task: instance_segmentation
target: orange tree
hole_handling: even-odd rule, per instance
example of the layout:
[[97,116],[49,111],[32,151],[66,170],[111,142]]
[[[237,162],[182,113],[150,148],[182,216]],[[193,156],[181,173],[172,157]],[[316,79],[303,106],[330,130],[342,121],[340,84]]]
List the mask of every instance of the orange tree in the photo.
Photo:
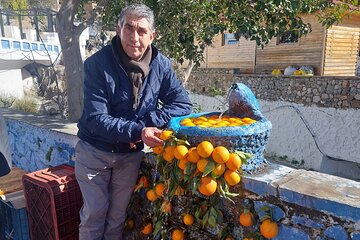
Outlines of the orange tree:
[[[204,141],[195,146],[191,145],[185,138],[181,138],[166,130],[166,133],[161,136],[164,140],[164,145],[160,148],[154,148],[155,158],[155,167],[159,175],[147,189],[148,200],[152,201],[152,216],[154,228],[153,236],[160,234],[164,238],[170,234],[176,228],[168,223],[170,218],[178,214],[182,216],[183,229],[195,223],[203,228],[208,227],[215,227],[223,222],[222,201],[228,201],[233,202],[233,198],[239,194],[230,192],[230,187],[239,184],[242,172],[241,167],[251,155],[240,151],[234,151],[221,146],[214,146],[210,141]],[[172,213],[172,202],[181,195],[185,195],[187,199],[182,206],[182,212]]]

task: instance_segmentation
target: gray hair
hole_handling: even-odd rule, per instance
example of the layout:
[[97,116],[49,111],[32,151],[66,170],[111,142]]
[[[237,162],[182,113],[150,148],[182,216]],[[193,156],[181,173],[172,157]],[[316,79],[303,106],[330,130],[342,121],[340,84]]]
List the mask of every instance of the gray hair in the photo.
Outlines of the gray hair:
[[130,15],[139,18],[144,18],[148,21],[151,32],[155,32],[155,25],[154,14],[152,10],[147,6],[143,4],[132,4],[123,8],[119,16],[118,24],[121,28],[122,27],[125,21],[126,16]]

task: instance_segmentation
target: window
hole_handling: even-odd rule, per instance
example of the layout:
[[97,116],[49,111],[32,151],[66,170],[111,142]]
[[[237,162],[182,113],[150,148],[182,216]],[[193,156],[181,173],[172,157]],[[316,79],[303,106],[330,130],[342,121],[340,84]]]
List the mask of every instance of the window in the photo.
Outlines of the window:
[[53,46],[51,45],[47,45],[47,50],[49,51],[53,51]]
[[10,49],[10,41],[8,40],[3,40],[2,38],[1,43],[1,47],[4,49]]
[[22,44],[23,50],[30,50],[30,43],[26,42],[22,42],[24,43]]
[[239,42],[238,38],[236,38],[236,34],[232,33],[224,33],[223,36],[223,46],[228,45],[237,45]]
[[40,49],[38,50],[43,51],[47,50],[45,49],[45,45],[44,44],[40,44]]
[[38,45],[35,43],[31,43],[31,49],[34,50],[38,50]]
[[299,35],[297,31],[287,31],[278,36],[278,44],[286,44],[297,43],[299,40]]
[[54,48],[54,50],[57,54],[59,51],[59,47],[55,45]]
[[13,48],[16,49],[21,49],[21,46],[19,41],[13,41]]

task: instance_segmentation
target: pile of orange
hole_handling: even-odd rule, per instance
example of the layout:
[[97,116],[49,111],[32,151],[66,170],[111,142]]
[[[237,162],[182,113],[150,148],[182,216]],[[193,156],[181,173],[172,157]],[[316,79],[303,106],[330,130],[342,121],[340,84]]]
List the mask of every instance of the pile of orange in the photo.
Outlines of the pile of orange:
[[[224,146],[217,146],[209,141],[203,141],[196,145],[192,145],[184,139],[180,139],[170,130],[164,130],[159,137],[164,141],[164,146],[153,147],[153,152],[156,156],[157,168],[160,174],[160,178],[150,186],[146,187],[146,196],[148,200],[152,202],[152,206],[160,210],[153,210],[153,214],[159,214],[164,217],[164,214],[171,214],[172,208],[171,202],[173,197],[186,193],[198,195],[202,195],[204,199],[210,199],[209,196],[220,197],[228,197],[229,188],[240,183],[241,179],[241,167],[243,162],[250,157],[249,154],[238,151],[233,151]],[[246,119],[232,118],[225,116],[218,121],[218,116],[207,117],[201,117],[194,119],[183,119],[182,124],[194,123],[201,127],[204,122],[212,123],[217,122],[217,127],[226,123],[227,126],[250,124],[256,120]],[[177,227],[168,232],[172,239],[184,239],[186,234],[186,228],[197,222],[203,224],[204,220],[193,210],[182,213],[182,220],[183,226]],[[240,223],[244,226],[251,226],[253,223],[253,217],[250,213],[241,215]],[[159,220],[159,215],[154,218]],[[208,126],[216,127],[216,124]]]
[[257,121],[253,119],[248,117],[242,118],[236,117],[232,117],[225,115],[220,117],[219,115],[212,115],[210,116],[204,116],[185,118],[181,120],[180,125],[189,127],[194,126],[208,128],[229,127],[233,127],[247,125],[255,122]]
[[[205,196],[212,196],[218,189],[219,180],[223,180],[229,186],[234,186],[240,183],[241,177],[241,170],[242,160],[240,156],[237,152],[230,152],[225,146],[214,146],[210,141],[202,141],[196,146],[192,146],[184,141],[179,141],[173,140],[173,134],[170,130],[166,130],[162,133],[161,138],[166,139],[164,146],[157,147],[153,148],[153,152],[158,155],[160,160],[168,163],[169,164],[175,164],[184,174],[189,169],[196,169],[195,174],[202,176],[198,178],[198,191]],[[153,199],[151,194],[149,201]]]

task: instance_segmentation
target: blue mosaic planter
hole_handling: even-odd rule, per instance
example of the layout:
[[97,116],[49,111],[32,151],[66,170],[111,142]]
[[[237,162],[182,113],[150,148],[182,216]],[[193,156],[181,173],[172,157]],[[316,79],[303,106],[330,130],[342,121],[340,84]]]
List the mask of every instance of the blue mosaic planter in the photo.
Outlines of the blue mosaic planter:
[[216,115],[220,115],[220,112],[207,112],[192,114],[185,116],[172,118],[169,123],[168,128],[173,129],[176,133],[177,136],[187,139],[193,146],[205,140],[212,142],[215,147],[221,145],[233,150],[238,150],[250,153],[254,156],[248,160],[247,163],[242,165],[242,169],[249,174],[262,171],[265,167],[267,162],[263,155],[267,143],[270,135],[270,131],[272,127],[271,122],[262,115],[259,105],[253,93],[243,84],[239,83],[233,85],[230,90],[229,99],[229,109],[225,114],[231,117],[249,117],[257,121],[249,125],[239,126],[223,127],[215,128],[189,127],[180,125],[181,120],[185,118]]

